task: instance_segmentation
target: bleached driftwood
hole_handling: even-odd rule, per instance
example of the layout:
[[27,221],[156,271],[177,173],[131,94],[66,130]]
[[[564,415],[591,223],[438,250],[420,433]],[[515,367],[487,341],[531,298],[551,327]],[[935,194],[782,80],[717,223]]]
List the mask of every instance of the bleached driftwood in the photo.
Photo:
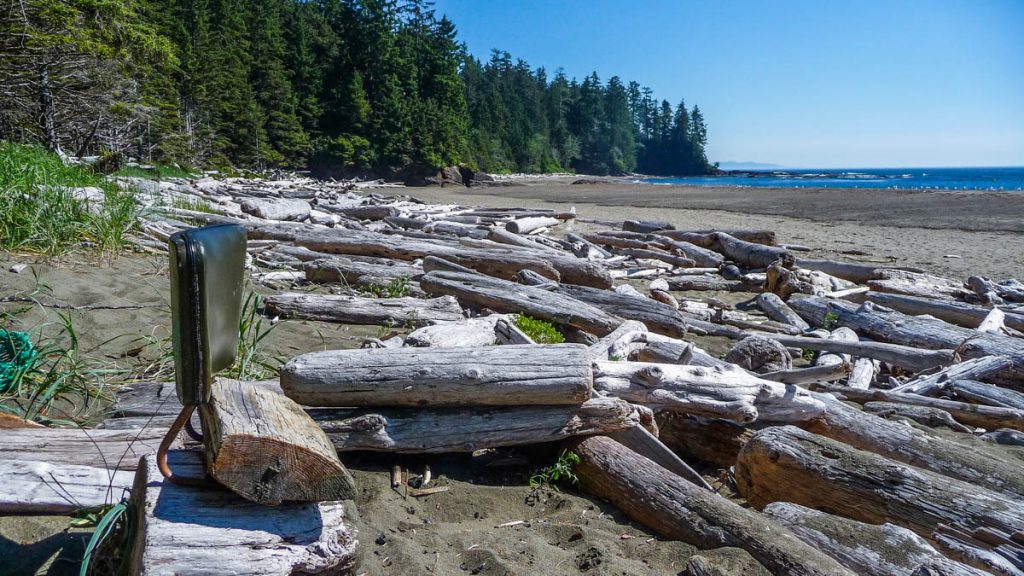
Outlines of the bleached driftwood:
[[32,515],[55,514],[67,514],[80,510],[102,506],[120,501],[130,488],[135,474],[128,470],[115,470],[55,462],[4,459],[0,459],[0,514],[23,514]]
[[773,246],[742,240],[724,232],[714,232],[712,236],[714,243],[710,248],[724,255],[727,259],[747,267],[758,268],[763,268],[778,260],[786,262],[794,262],[794,256],[790,251]]
[[[251,503],[219,487],[197,487],[173,485],[161,476],[152,457],[148,456],[141,461],[130,499],[136,516],[134,545],[132,549],[130,574],[156,576],[194,573],[199,568],[209,575],[249,574],[256,576],[276,576],[282,574],[343,574],[354,565],[357,541],[353,530],[349,528],[344,503],[338,502],[288,504],[265,506]],[[202,460],[199,452],[170,451],[168,461],[174,470],[193,477],[202,475]]]
[[310,215],[311,207],[307,201],[299,199],[263,199],[251,198],[240,204],[243,212],[268,220],[285,221],[298,221],[306,219]]
[[702,548],[733,546],[745,549],[759,562],[774,572],[794,575],[849,576],[853,574],[830,557],[809,546],[783,527],[712,492],[693,484],[609,438],[597,436],[579,442],[573,449],[582,459],[575,469],[582,489],[611,502],[633,520],[649,527],[664,537],[684,541]]
[[578,404],[591,396],[590,356],[586,347],[572,344],[465,348],[409,348],[366,350],[338,350],[308,353],[292,359],[281,369],[281,387],[290,398],[306,406],[477,406]]
[[816,383],[831,382],[843,379],[850,374],[852,369],[851,364],[850,363],[830,364],[800,368],[794,368],[760,374],[761,378],[787,384],[804,385]]
[[760,294],[757,298],[757,302],[760,308],[773,320],[793,326],[803,332],[810,330],[810,326],[780,298],[775,294],[767,292]]
[[266,505],[276,505],[284,501],[304,501],[311,502],[348,499],[355,495],[355,484],[323,432],[306,414],[298,404],[281,394],[261,386],[229,379],[218,379],[213,383],[210,401],[200,406],[204,421],[204,441],[207,451],[207,471],[217,481],[248,500]]
[[266,315],[287,318],[307,319],[350,324],[377,325],[386,324],[397,326],[419,327],[442,322],[462,321],[464,315],[455,298],[447,296],[424,300],[409,297],[382,299],[352,296],[302,293],[284,293],[265,297],[264,304]]
[[949,300],[967,300],[974,297],[974,293],[960,282],[928,274],[889,269],[891,270],[878,270],[878,279],[869,280],[867,284],[873,291],[929,298],[937,298]]
[[984,576],[984,572],[947,558],[914,532],[890,523],[878,525],[864,523],[819,511],[796,504],[785,502],[776,502],[767,505],[763,510],[765,515],[788,528],[809,545],[826,553],[860,576],[910,576],[921,567],[945,576]]
[[880,365],[878,361],[868,358],[858,358],[854,360],[852,367],[846,386],[857,389],[870,389],[873,383],[880,370]]
[[863,410],[887,419],[898,418],[904,418],[932,428],[948,428],[957,432],[972,434],[975,430],[957,422],[949,412],[937,408],[890,402],[867,402],[863,404]]
[[926,395],[932,394],[941,388],[944,382],[956,380],[980,380],[986,377],[1000,372],[1011,367],[1013,363],[1010,358],[1003,356],[984,356],[949,366],[935,373],[917,378],[892,389],[895,392],[902,392]]
[[420,408],[373,410],[340,410],[321,408],[309,410],[310,414],[323,429],[339,452],[362,450],[405,453],[472,452],[479,449],[524,445],[563,440],[571,436],[611,433],[639,426],[639,418],[635,409],[624,401],[612,398],[593,398],[578,405],[505,407],[499,408],[424,409]]
[[[867,295],[867,300],[909,315],[929,315],[953,324],[969,328],[977,328],[993,309],[959,302],[894,294],[872,292]],[[1024,314],[1006,312],[1004,322],[1007,327],[1017,330],[1024,330]]]
[[790,347],[824,351],[860,357],[875,359],[916,371],[953,364],[954,360],[954,350],[931,350],[885,343],[865,341],[851,342],[845,340],[763,333],[756,334],[774,339],[783,344]]
[[802,421],[818,417],[824,412],[824,405],[808,393],[797,388],[761,379],[733,365],[710,368],[694,366],[603,361],[594,361],[594,392],[610,395],[659,410],[673,410],[693,415],[724,419],[739,423],[748,423],[758,419],[766,421],[789,422]]
[[622,320],[595,307],[572,298],[540,289],[484,276],[445,272],[430,272],[420,278],[420,285],[428,293],[434,295],[453,295],[465,305],[488,309],[501,313],[522,313],[557,324],[569,326],[592,332],[599,335],[607,334],[620,324]]
[[[850,363],[851,359],[849,355],[829,351],[818,355],[815,360],[815,364],[820,365],[838,365]],[[827,340],[851,343],[855,343],[859,341],[857,334],[849,328],[843,327],[838,327],[829,334]]]
[[527,234],[541,228],[556,226],[562,222],[556,218],[538,216],[540,217],[526,217],[517,219],[508,222],[505,227],[508,232],[519,234]]
[[[118,430],[103,430],[60,428],[25,428],[4,430],[0,444],[0,460],[24,460],[96,467],[111,470],[135,470],[139,460],[143,455],[155,453],[168,429],[152,426],[148,427]],[[179,438],[174,445],[181,446]]]
[[973,380],[960,380],[947,381],[943,387],[944,391],[951,392],[957,396],[973,403],[1024,410],[1024,393]]
[[875,524],[889,522],[902,526],[928,539],[942,525],[972,529],[984,527],[997,533],[1012,534],[1020,528],[1020,518],[1024,518],[1024,500],[891,460],[791,426],[762,429],[741,449],[736,466],[736,481],[741,494],[755,507],[761,508],[774,501],[787,501],[811,507],[821,507],[852,519]]
[[485,346],[494,344],[496,338],[495,325],[500,320],[506,318],[506,315],[492,314],[492,315],[423,327],[411,332],[405,339],[405,346],[422,347],[466,347]]

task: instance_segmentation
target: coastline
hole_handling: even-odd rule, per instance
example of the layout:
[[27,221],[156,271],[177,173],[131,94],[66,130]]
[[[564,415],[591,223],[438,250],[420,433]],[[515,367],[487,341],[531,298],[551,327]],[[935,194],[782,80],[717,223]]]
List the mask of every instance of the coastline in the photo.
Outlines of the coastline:
[[[614,220],[637,219],[670,221],[681,229],[744,227],[772,229],[778,233],[780,242],[815,247],[806,257],[869,262],[897,261],[962,280],[976,273],[999,279],[1024,276],[1024,217],[1024,195],[1015,193],[910,191],[902,190],[713,187],[656,185],[615,182],[571,185],[572,181],[586,177],[534,177],[516,178],[516,185],[485,187],[436,187],[407,189],[408,194],[429,202],[448,202],[466,205],[527,205],[564,210],[577,206],[582,220]],[[581,221],[576,227],[592,226]]]

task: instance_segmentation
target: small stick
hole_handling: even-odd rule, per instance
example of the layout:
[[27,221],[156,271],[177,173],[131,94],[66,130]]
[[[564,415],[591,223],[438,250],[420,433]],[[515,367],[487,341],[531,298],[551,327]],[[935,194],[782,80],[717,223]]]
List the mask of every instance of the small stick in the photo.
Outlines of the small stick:
[[391,470],[391,485],[392,489],[396,489],[400,486],[401,482],[401,469],[399,465],[394,465]]
[[425,469],[420,482],[420,488],[426,488],[432,478],[431,474],[431,470],[429,465],[425,465]]
[[416,497],[420,497],[438,493],[447,492],[450,488],[447,486],[439,486],[435,487],[422,489],[413,489],[410,493],[411,496]]

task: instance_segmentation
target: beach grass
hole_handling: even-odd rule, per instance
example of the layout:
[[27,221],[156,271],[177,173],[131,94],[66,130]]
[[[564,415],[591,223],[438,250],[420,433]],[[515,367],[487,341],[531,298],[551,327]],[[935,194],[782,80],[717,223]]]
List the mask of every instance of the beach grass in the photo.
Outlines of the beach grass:
[[150,166],[129,166],[123,167],[114,172],[112,176],[135,177],[153,180],[164,180],[172,178],[192,179],[197,177],[201,173],[186,168],[175,165],[154,165]]
[[0,142],[0,249],[38,252],[50,257],[60,256],[76,248],[87,247],[106,253],[117,253],[125,248],[128,233],[136,226],[138,213],[134,190],[124,189],[81,166],[65,164],[59,157],[40,147]]

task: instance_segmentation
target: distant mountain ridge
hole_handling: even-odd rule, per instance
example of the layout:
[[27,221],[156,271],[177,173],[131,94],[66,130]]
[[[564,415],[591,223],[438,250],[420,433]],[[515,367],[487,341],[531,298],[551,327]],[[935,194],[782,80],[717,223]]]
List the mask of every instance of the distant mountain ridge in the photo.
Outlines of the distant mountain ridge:
[[785,168],[782,166],[777,164],[746,161],[724,161],[719,163],[719,169],[724,170],[771,170]]

